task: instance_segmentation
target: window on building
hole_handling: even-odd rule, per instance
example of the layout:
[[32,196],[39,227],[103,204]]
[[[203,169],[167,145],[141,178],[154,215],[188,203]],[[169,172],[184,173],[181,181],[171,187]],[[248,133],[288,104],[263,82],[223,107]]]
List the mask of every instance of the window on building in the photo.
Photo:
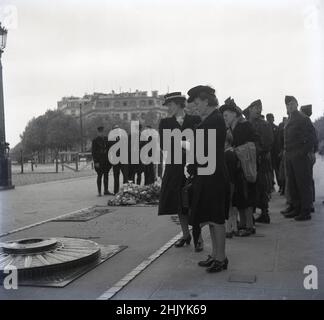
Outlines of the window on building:
[[154,101],[153,100],[149,100],[148,102],[149,106],[153,106],[154,105]]
[[120,101],[115,101],[114,104],[115,107],[119,107],[120,105]]
[[111,105],[110,104],[109,102],[106,102],[106,106],[107,108]]
[[136,113],[132,113],[131,116],[131,120],[137,120],[137,114]]
[[128,104],[128,102],[127,101],[123,101],[123,106],[127,106]]
[[141,100],[140,103],[141,106],[146,106],[146,101],[145,100]]
[[128,120],[128,115],[129,114],[125,113],[123,115],[123,120]]

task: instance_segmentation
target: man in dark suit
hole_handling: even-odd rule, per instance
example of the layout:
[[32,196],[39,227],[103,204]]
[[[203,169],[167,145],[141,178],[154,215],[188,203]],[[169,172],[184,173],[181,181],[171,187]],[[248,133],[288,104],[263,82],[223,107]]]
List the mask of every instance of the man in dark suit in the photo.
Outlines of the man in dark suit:
[[103,177],[104,187],[104,194],[107,195],[111,193],[108,190],[108,174],[111,166],[110,166],[108,158],[108,138],[104,134],[104,127],[101,126],[97,128],[98,135],[92,142],[92,154],[94,165],[95,170],[97,174],[97,182],[98,196],[101,196],[102,177]]
[[311,219],[311,209],[313,200],[312,183],[312,167],[315,161],[314,147],[316,139],[314,135],[314,128],[309,118],[298,110],[298,103],[296,98],[292,96],[286,96],[285,101],[289,118],[288,122],[285,128],[285,146],[286,166],[288,181],[288,187],[291,200],[291,204],[289,209],[285,216],[287,218],[295,218],[296,221],[302,221]]

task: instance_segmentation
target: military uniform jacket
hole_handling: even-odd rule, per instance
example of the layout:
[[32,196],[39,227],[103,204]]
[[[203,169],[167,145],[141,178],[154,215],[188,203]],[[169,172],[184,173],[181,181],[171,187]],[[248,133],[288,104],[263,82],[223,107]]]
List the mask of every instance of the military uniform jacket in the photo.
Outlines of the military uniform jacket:
[[307,116],[297,110],[292,112],[289,118],[286,126],[284,132],[284,136],[285,150],[287,153],[302,154],[306,154],[314,151],[316,144],[316,133],[314,129],[313,125],[311,121]]
[[108,159],[108,141],[107,137],[103,137],[99,136],[92,140],[92,155],[94,163],[99,163],[101,169],[104,169],[109,164]]
[[253,120],[252,119],[251,123],[256,135],[256,139],[255,140],[257,153],[258,155],[263,154],[270,152],[274,141],[273,131],[270,125],[264,120],[260,118],[258,118]]

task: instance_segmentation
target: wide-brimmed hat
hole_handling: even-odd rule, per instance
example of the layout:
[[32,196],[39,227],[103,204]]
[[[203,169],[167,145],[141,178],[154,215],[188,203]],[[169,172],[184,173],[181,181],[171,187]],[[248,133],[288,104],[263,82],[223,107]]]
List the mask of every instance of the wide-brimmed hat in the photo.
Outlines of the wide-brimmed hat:
[[164,100],[163,105],[165,105],[170,102],[176,100],[176,101],[180,100],[185,101],[186,99],[187,98],[180,93],[182,92],[171,92],[173,93],[169,93],[164,96]]
[[189,102],[187,103],[193,102],[196,97],[201,93],[203,92],[208,94],[211,95],[215,95],[215,89],[214,89],[209,86],[204,85],[200,85],[195,87],[194,87],[190,89],[187,93],[189,97],[187,101]]
[[235,112],[238,116],[242,115],[242,111],[236,104],[233,98],[229,97],[224,102],[225,104],[220,107],[219,110],[222,114],[223,113],[226,111],[230,111]]

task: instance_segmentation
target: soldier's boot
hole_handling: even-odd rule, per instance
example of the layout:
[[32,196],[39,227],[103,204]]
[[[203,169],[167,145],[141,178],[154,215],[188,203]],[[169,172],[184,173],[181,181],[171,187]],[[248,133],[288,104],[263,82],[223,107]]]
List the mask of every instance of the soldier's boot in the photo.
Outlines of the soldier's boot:
[[286,214],[284,214],[284,217],[287,218],[294,218],[301,214],[300,208],[295,208],[293,211],[289,212]]
[[270,222],[270,217],[268,213],[268,210],[263,209],[261,214],[256,220],[255,218],[255,222],[260,223],[269,224]]
[[311,209],[306,209],[308,210],[301,210],[299,214],[300,215],[297,215],[294,219],[297,221],[303,221],[310,220],[311,218]]
[[296,209],[291,205],[290,205],[285,209],[280,211],[280,213],[285,215],[290,213],[294,211]]

